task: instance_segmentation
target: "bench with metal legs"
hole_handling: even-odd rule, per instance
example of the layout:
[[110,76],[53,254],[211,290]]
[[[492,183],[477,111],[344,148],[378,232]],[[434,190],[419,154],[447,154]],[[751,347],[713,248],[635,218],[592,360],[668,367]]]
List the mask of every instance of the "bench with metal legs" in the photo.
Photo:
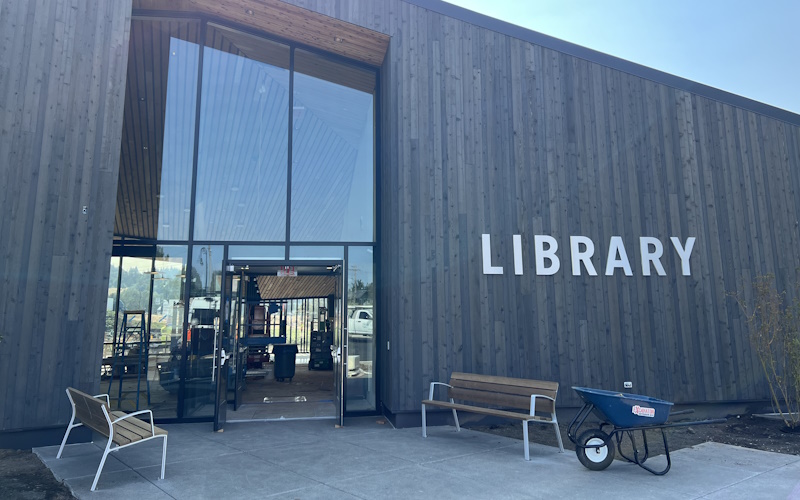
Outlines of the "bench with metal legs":
[[[70,433],[73,428],[84,425],[108,438],[101,461],[96,473],[91,489],[95,490],[101,473],[109,453],[114,452],[132,445],[163,437],[161,472],[160,478],[164,479],[167,444],[167,431],[156,427],[153,423],[152,410],[143,410],[135,412],[129,414],[121,411],[109,411],[109,400],[108,395],[91,396],[73,388],[68,387],[66,391],[72,407],[72,416],[56,457],[60,459]],[[149,415],[149,422],[136,418],[137,415]]]
[[[528,422],[549,424],[554,426],[560,453],[564,451],[555,411],[555,400],[559,384],[554,382],[472,374],[454,372],[451,376],[450,383],[431,382],[428,399],[422,401],[421,412],[423,437],[427,437],[427,423],[426,406],[433,406],[452,410],[456,430],[460,432],[457,410],[522,421],[525,460],[530,460],[528,433]],[[434,400],[434,391],[437,386],[448,387],[449,401]],[[487,405],[524,409],[527,413],[470,404],[455,403],[455,399]],[[536,415],[537,412],[550,415],[549,417]]]

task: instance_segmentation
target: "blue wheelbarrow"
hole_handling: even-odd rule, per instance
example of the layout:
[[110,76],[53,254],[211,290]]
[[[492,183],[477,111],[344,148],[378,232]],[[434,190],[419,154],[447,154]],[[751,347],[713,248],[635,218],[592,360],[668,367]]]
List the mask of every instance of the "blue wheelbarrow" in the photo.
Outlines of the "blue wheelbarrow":
[[[572,420],[568,427],[568,437],[576,445],[576,453],[580,462],[588,469],[598,471],[607,468],[615,458],[615,449],[622,459],[635,464],[656,475],[665,475],[672,465],[665,429],[682,426],[722,423],[726,419],[715,419],[687,422],[667,423],[668,417],[694,412],[690,409],[677,412],[670,412],[673,403],[648,396],[581,387],[573,387],[585,404]],[[650,455],[646,431],[659,429],[663,440],[667,466],[662,470],[656,470],[644,464]],[[594,414],[600,421],[595,428],[589,428],[578,433],[590,414]],[[623,439],[629,439],[633,453],[632,457],[625,454],[622,448]],[[635,435],[636,431],[641,431],[642,449],[640,449]]]

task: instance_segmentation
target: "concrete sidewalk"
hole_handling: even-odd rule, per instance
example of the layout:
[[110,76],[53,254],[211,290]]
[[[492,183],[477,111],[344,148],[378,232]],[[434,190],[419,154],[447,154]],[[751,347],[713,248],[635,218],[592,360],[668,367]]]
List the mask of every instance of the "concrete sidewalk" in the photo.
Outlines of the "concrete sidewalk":
[[[427,439],[422,438],[420,428],[394,429],[373,417],[346,420],[346,427],[335,429],[331,420],[239,423],[227,425],[224,433],[212,433],[210,424],[179,424],[162,426],[170,432],[165,480],[158,480],[161,454],[159,440],[127,448],[110,455],[95,492],[89,491],[105,442],[69,445],[60,460],[56,460],[57,445],[33,450],[58,477],[64,480],[78,498],[127,499],[187,499],[210,498],[345,499],[580,498],[642,498],[775,499],[800,498],[800,457],[711,443],[673,452],[671,472],[658,478],[632,464],[616,461],[603,471],[592,472],[582,466],[573,452],[558,453],[558,449],[531,443],[531,462],[524,461],[522,441],[469,430],[456,433],[454,427],[429,427]],[[654,467],[664,464],[663,457],[653,457]]]

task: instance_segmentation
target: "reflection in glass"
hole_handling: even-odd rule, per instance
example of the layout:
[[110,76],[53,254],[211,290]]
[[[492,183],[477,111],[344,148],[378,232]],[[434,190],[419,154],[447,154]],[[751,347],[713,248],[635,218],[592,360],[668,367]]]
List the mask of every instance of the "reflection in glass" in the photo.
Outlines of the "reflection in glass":
[[191,185],[196,108],[197,81],[199,45],[172,37],[170,41],[169,64],[163,146],[162,164],[158,208],[158,239],[167,240],[184,240],[188,238],[190,213]]
[[214,379],[215,352],[220,338],[220,303],[222,271],[223,246],[217,245],[193,246],[190,285],[189,323],[186,335],[186,353],[187,359],[185,381],[184,417],[213,416],[216,390]]
[[195,238],[209,240],[250,241],[285,241],[288,146],[289,71],[283,67],[288,63],[288,47],[233,32],[210,29],[210,46],[204,49],[195,220]]
[[[148,373],[147,353],[149,338],[149,301],[152,282],[152,258],[124,257],[118,261],[123,270],[119,285],[119,305],[116,329],[112,334],[110,346],[104,346],[104,355],[101,370],[105,377],[103,391],[109,394],[111,408],[129,411],[147,407],[150,395]],[[119,270],[112,268],[112,273]]]
[[348,344],[347,400],[346,405],[347,411],[370,411],[376,408],[374,365],[376,347],[375,340],[375,317],[374,254],[373,247],[349,247],[348,256],[347,318]]
[[197,43],[200,23],[196,20],[169,20],[135,19],[131,21],[131,31],[117,195],[117,213],[114,230],[115,234],[151,239],[187,240],[188,236],[190,209],[199,47]]
[[[108,292],[106,303],[106,311],[104,335],[103,346],[103,360],[111,359],[113,348],[114,335],[117,330],[118,314],[117,316],[116,302],[119,289],[119,268],[121,261],[121,257],[111,257],[109,277]],[[101,377],[107,377],[110,373],[110,365],[103,363],[101,366]]]
[[344,258],[344,248],[339,246],[292,246],[290,249],[290,259],[295,260],[340,260]]
[[187,256],[187,246],[158,246],[154,266],[152,313],[150,332],[149,365],[156,368],[149,369],[151,396],[151,407],[156,417],[177,417],[177,402],[182,354],[182,338],[184,315],[184,296]]
[[374,237],[374,129],[373,96],[375,81],[374,73],[330,61],[319,56],[300,50],[295,50],[292,156],[291,241],[355,241],[372,242]]
[[239,246],[230,245],[229,250],[229,260],[285,260],[285,246],[279,246],[243,245]]

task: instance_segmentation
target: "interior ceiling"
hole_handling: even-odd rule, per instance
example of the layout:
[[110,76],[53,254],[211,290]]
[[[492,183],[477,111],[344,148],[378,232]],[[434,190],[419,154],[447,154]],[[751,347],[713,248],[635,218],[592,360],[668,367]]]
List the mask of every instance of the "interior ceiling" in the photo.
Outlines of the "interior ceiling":
[[390,36],[276,0],[133,0],[133,9],[151,11],[155,10],[196,12],[208,15],[326,51],[375,66],[381,66],[387,50]]
[[327,275],[321,276],[317,275],[307,276],[291,276],[281,277],[274,274],[270,275],[261,275],[254,277],[257,281],[259,294],[263,300],[295,299],[310,298],[320,298],[335,294],[338,281],[336,276]]

